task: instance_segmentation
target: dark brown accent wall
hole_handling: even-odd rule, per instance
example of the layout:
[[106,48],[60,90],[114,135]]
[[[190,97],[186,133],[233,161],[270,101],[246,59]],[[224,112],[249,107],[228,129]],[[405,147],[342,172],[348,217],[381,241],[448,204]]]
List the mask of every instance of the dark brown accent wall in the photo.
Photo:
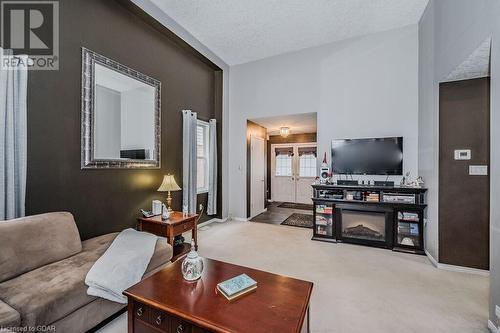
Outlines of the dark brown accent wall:
[[[216,118],[218,122],[218,132],[219,186],[221,181],[222,71],[170,32],[144,15],[139,15],[125,6],[129,1],[99,0],[60,1],[60,69],[56,71],[30,71],[28,86],[28,164],[26,210],[28,215],[52,211],[68,211],[74,214],[83,239],[134,226],[140,208],[150,209],[152,199],[164,199],[165,194],[156,192],[164,174],[173,172],[178,183],[182,185],[182,109],[191,109],[197,112],[202,119]],[[80,100],[81,46],[86,47],[157,79],[162,82],[162,149],[161,170],[80,170]],[[181,209],[181,192],[173,192],[173,209]],[[221,192],[219,187],[218,198],[219,218],[221,210]],[[201,195],[198,201],[206,206],[206,195]]]
[[[468,172],[469,165],[490,165],[490,78],[473,79],[440,84],[439,146],[439,262],[446,264],[462,266],[480,269],[489,269],[489,198],[490,176],[471,176]],[[472,160],[454,160],[454,149],[472,149]]]
[[267,179],[266,183],[267,193],[267,199],[271,199],[271,144],[296,143],[304,143],[317,142],[317,133],[305,133],[303,134],[292,134],[285,138],[279,135],[274,135],[269,137],[267,144]]
[[[260,125],[249,120],[247,120],[246,140],[247,146],[247,166],[246,191],[246,195],[247,201],[246,199],[247,209],[247,217],[250,217],[251,211],[251,192],[250,194],[251,188],[251,136],[260,137],[267,141],[267,129]],[[267,199],[264,205],[267,206]],[[267,183],[267,178],[264,182]]]

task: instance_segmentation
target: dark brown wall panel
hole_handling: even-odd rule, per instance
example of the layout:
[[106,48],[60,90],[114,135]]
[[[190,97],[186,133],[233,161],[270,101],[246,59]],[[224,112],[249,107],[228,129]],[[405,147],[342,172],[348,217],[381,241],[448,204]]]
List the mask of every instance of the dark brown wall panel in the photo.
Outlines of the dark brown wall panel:
[[274,135],[269,137],[267,144],[267,179],[266,183],[267,193],[267,199],[271,199],[271,148],[271,144],[294,143],[304,143],[317,142],[317,133],[306,133],[302,134],[292,134],[285,138],[279,135]]
[[[53,211],[68,211],[74,214],[83,239],[133,226],[140,208],[150,209],[152,199],[165,199],[165,194],[156,192],[164,174],[173,172],[178,183],[182,184],[182,109],[193,109],[204,119],[214,118],[218,119],[219,157],[219,176],[221,171],[222,85],[222,73],[208,61],[202,61],[199,54],[182,45],[172,34],[167,34],[154,27],[118,2],[110,0],[73,0],[60,2],[60,71],[30,71],[28,86],[28,165],[26,211],[31,214]],[[157,79],[162,82],[162,150],[160,170],[80,170],[80,96],[81,46],[86,47]],[[173,192],[173,209],[181,209],[181,192]],[[220,217],[221,207],[221,191],[219,190],[218,211]],[[200,196],[200,202],[206,204],[206,196]]]
[[[469,165],[489,165],[490,133],[490,78],[477,79],[446,83],[440,84],[440,113],[439,138],[440,142],[439,165],[439,261],[443,263],[481,269],[489,269],[489,176],[472,176],[467,173]],[[472,160],[454,160],[454,149],[472,149]]]

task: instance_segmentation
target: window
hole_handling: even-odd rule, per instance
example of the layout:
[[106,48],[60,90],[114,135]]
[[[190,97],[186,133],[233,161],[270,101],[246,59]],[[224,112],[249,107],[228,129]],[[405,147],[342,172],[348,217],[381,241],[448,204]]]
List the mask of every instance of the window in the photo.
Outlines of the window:
[[292,176],[292,156],[288,154],[278,154],[276,157],[276,176]]
[[197,193],[204,193],[208,192],[209,174],[209,124],[206,122],[198,120],[196,133],[197,137]]
[[299,176],[302,177],[316,177],[317,175],[317,165],[316,167],[317,160],[315,155],[313,154],[304,154],[300,156],[299,161]]

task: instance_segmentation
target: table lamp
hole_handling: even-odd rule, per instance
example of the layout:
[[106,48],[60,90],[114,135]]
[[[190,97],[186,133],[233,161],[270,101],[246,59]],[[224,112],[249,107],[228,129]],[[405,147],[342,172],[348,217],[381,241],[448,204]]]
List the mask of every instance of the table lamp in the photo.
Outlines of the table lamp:
[[176,182],[173,175],[167,174],[166,176],[165,174],[162,183],[158,189],[157,191],[162,192],[168,192],[167,199],[167,208],[169,212],[172,211],[171,205],[172,199],[170,191],[177,191],[181,190],[181,189]]

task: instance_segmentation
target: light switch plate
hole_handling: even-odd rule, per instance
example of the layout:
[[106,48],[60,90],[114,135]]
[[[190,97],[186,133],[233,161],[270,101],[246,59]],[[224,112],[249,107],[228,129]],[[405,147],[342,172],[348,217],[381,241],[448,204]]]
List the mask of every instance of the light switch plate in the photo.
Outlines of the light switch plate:
[[469,149],[459,149],[455,150],[454,151],[454,159],[457,160],[470,160],[471,158],[471,150]]
[[487,176],[488,174],[488,166],[486,165],[469,165],[469,175],[483,176]]

